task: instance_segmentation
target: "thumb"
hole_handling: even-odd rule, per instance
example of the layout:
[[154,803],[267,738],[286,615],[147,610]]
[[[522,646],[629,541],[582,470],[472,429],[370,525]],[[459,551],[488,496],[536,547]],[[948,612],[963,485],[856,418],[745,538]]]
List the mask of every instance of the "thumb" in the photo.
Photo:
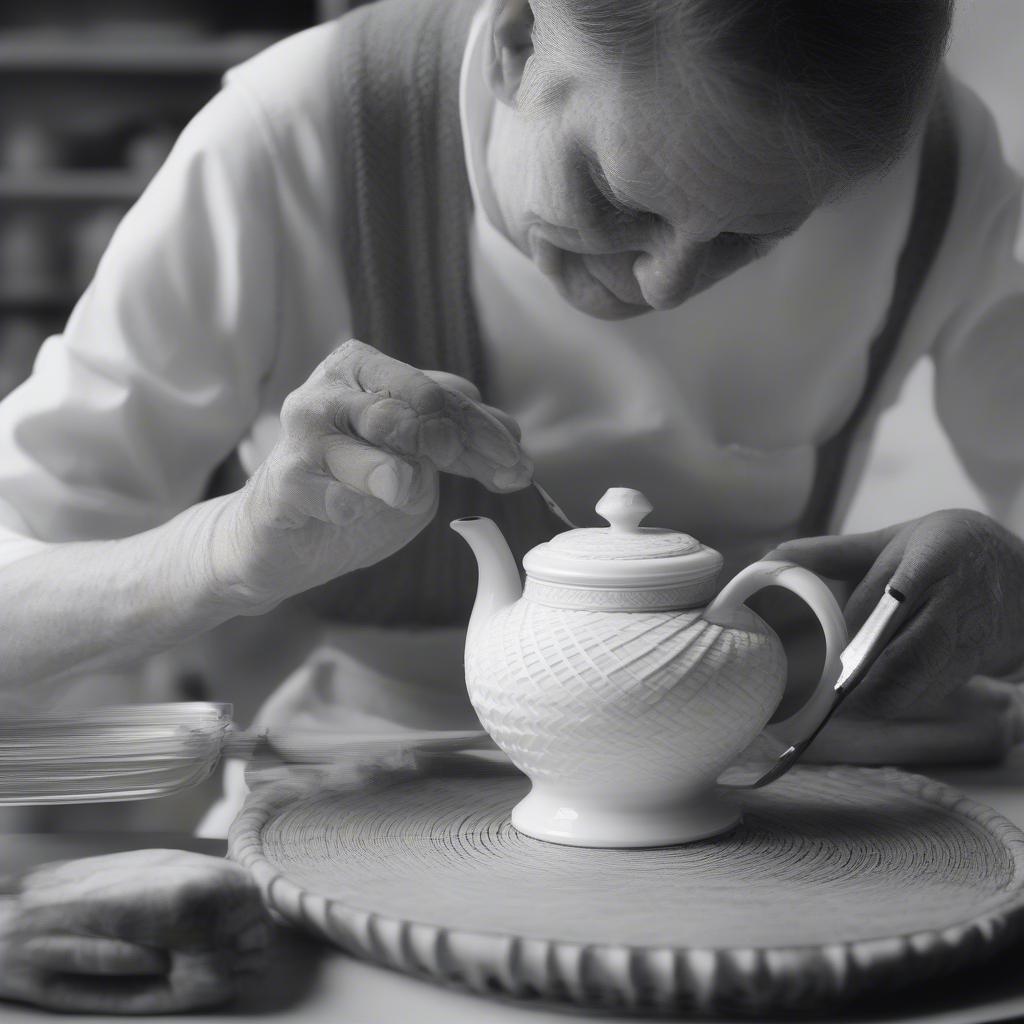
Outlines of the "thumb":
[[875,531],[848,535],[834,535],[794,539],[781,544],[765,555],[765,559],[791,561],[817,574],[831,579],[858,583],[869,571],[881,554],[902,529],[902,524]]
[[849,597],[844,608],[844,616],[852,634],[862,626],[900,564],[907,544],[908,532],[904,530],[906,523],[883,529],[858,534],[800,539],[782,544],[766,557],[792,561],[822,576],[850,584]]

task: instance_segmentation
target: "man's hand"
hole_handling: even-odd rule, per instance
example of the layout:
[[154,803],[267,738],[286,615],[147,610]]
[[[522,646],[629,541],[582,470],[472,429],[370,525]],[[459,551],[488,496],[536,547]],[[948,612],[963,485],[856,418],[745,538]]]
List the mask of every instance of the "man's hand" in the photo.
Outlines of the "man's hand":
[[233,997],[241,978],[263,966],[270,926],[254,883],[241,867],[218,858],[169,850],[145,850],[95,857],[41,867],[23,878],[19,894],[4,898],[0,908],[0,996],[50,1009],[112,1014],[173,1012],[217,1005]]
[[473,478],[492,491],[513,491],[528,485],[533,469],[519,445],[518,426],[504,414],[483,404],[473,384],[448,374],[426,373],[400,362],[357,340],[339,346],[285,402],[281,412],[282,436],[273,451],[217,522],[210,550],[211,571],[228,600],[236,599],[241,612],[260,612],[287,597],[386,558],[410,541],[430,520],[436,511],[439,471]]
[[825,577],[850,583],[853,589],[844,611],[852,634],[862,625],[890,581],[906,597],[899,628],[848,703],[855,714],[898,715],[939,702],[977,675],[998,677],[1020,669],[1024,662],[1024,542],[980,512],[953,510],[934,513],[916,520],[871,533],[802,539],[784,543],[765,557],[793,561]]

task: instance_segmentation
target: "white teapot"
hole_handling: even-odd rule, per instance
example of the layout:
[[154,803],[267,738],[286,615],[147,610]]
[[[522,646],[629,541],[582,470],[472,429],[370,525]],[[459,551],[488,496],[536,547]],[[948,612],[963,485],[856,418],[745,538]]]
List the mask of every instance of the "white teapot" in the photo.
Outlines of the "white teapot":
[[466,641],[465,665],[468,694],[484,728],[532,782],[531,792],[512,810],[512,825],[527,835],[552,842],[589,847],[633,847],[670,845],[710,837],[736,825],[741,812],[715,781],[766,726],[783,699],[787,675],[784,648],[772,629],[742,603],[764,586],[781,586],[801,596],[815,612],[825,633],[826,655],[822,675],[809,700],[794,714],[770,727],[776,739],[819,718],[831,703],[847,633],[841,610],[827,586],[814,574],[790,563],[763,561],[744,569],[715,597],[723,556],[686,534],[639,525],[653,507],[639,491],[613,487],[595,507],[609,527],[568,530],[525,555],[526,589],[508,545],[492,519],[468,516],[450,524],[468,541],[478,561],[479,583]]

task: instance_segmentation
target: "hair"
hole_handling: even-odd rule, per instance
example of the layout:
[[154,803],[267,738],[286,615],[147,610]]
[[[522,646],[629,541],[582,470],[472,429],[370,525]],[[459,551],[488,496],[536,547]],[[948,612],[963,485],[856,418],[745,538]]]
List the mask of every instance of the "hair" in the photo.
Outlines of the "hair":
[[798,128],[818,161],[851,178],[889,167],[905,149],[929,97],[946,48],[953,11],[953,0],[541,0],[540,5],[557,10],[570,26],[576,44],[584,48],[585,60],[614,65],[618,74],[640,78],[659,66],[668,46],[684,49],[706,88],[739,87],[756,110],[769,103],[791,128]]

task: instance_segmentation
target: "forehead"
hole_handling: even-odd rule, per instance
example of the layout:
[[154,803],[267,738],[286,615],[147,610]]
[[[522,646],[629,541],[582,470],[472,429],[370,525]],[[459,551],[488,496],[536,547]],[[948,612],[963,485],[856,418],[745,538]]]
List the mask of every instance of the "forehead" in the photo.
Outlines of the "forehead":
[[813,146],[785,116],[779,103],[759,102],[719,76],[712,76],[674,52],[642,68],[620,69],[613,63],[567,59],[564,54],[539,52],[536,57],[543,87],[531,102],[526,116],[553,116],[599,166],[612,185],[637,203],[687,222],[693,230],[722,230],[722,220],[743,221],[727,229],[755,232],[780,230],[788,218],[795,226],[838,185],[813,158]]

